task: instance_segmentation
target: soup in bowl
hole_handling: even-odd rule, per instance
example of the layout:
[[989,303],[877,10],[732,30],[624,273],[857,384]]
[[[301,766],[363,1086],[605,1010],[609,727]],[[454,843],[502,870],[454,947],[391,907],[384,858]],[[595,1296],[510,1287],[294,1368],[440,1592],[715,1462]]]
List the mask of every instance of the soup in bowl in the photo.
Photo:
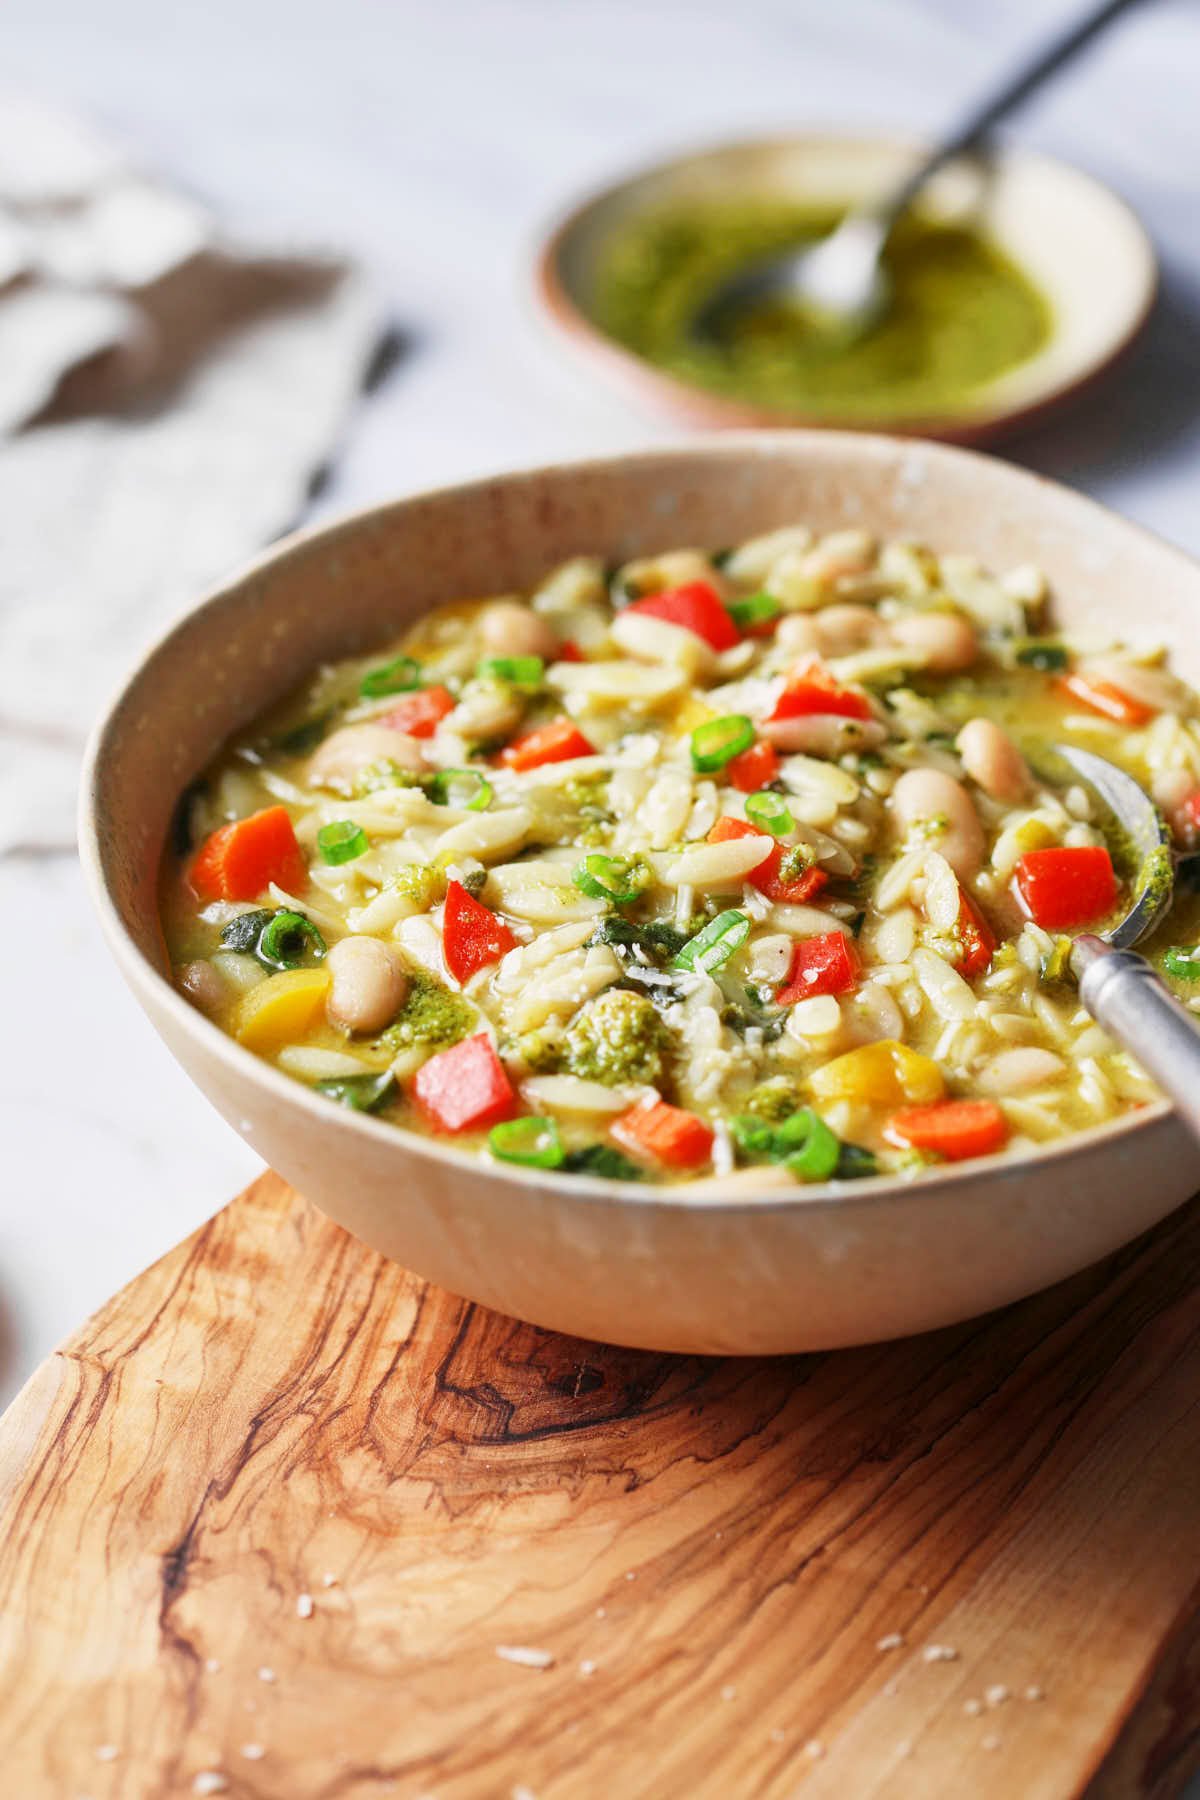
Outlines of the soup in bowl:
[[[787,1350],[882,1337],[963,1316],[1067,1273],[1142,1228],[1190,1190],[1195,1158],[1141,1070],[1082,1012],[1066,966],[1071,932],[1103,927],[1143,881],[1086,788],[1055,777],[1049,745],[1074,741],[1130,768],[1189,842],[1200,779],[1200,734],[1185,669],[1163,653],[1198,578],[1188,562],[1067,492],[974,456],[876,440],[802,436],[719,443],[519,476],[402,503],[288,545],[186,620],[145,664],[97,739],[86,838],[122,959],[157,1022],[230,1119],[311,1198],[379,1248],[468,1296],[577,1334],[689,1350]],[[1150,949],[1186,999],[1199,920],[1181,899]],[[1150,1154],[1158,1180],[1134,1187],[1131,1167]]]

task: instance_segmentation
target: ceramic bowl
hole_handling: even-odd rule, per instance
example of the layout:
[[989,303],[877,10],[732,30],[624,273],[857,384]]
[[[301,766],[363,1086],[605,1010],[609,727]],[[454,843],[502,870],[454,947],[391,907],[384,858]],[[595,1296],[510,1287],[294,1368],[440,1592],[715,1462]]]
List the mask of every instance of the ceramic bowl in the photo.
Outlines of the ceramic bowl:
[[598,259],[604,246],[628,219],[664,204],[701,198],[778,196],[815,205],[851,204],[880,194],[915,162],[924,146],[909,139],[816,135],[727,145],[656,165],[599,192],[571,211],[543,245],[537,268],[537,291],[546,316],[596,369],[624,385],[631,395],[684,423],[705,426],[845,425],[978,444],[1039,418],[1104,372],[1132,342],[1149,315],[1158,284],[1154,250],[1134,213],[1105,187],[1065,163],[1025,151],[1002,150],[986,163],[959,162],[943,171],[926,189],[925,210],[948,219],[969,219],[982,227],[1024,268],[1052,305],[1055,328],[1044,350],[980,390],[970,403],[945,414],[849,421],[821,415],[777,412],[722,396],[665,372],[624,347],[594,322],[592,298]]
[[91,891],[122,972],[166,1043],[232,1126],[306,1196],[361,1239],[448,1289],[502,1311],[585,1338],[694,1353],[769,1353],[820,1349],[917,1332],[993,1308],[1076,1271],[1152,1225],[1191,1193],[1200,1177],[1198,1150],[1163,1103],[1020,1160],[948,1165],[908,1182],[879,1178],[770,1196],[637,1186],[489,1166],[444,1141],[416,1136],[332,1105],[248,1053],[190,1006],[171,984],[156,904],[160,859],[178,797],[221,745],[322,660],[369,649],[436,604],[459,596],[526,588],[554,563],[585,550],[619,560],[684,544],[725,544],[800,519],[823,531],[851,524],[974,554],[998,568],[1036,559],[1052,579],[1062,621],[1168,640],[1185,675],[1200,683],[1200,566],[1068,490],[977,454],[853,433],[724,434],[683,447],[509,475],[396,501],[286,542],[199,604],[147,655],[95,732],[82,794],[82,854]]

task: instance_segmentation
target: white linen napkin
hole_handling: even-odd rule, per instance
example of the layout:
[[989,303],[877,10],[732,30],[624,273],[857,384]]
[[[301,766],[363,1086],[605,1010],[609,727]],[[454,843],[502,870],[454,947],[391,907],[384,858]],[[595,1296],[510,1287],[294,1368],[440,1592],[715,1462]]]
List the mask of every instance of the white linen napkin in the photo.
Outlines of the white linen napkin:
[[365,274],[339,257],[230,243],[203,205],[140,170],[121,148],[72,117],[23,100],[0,101],[0,854],[70,848],[79,755],[92,719],[135,655],[192,596],[296,521],[360,390],[383,329],[380,302]]

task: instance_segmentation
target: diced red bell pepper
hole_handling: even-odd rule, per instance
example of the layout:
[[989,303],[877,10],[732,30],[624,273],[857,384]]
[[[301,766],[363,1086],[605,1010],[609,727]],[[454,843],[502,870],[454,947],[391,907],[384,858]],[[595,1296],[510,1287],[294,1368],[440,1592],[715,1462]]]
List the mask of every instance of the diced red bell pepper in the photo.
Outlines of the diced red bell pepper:
[[828,668],[817,658],[811,658],[793,671],[770,717],[771,721],[811,715],[832,715],[868,721],[873,715],[870,703],[864,695],[840,686]]
[[407,695],[383,715],[376,719],[375,723],[406,733],[416,738],[426,738],[432,736],[440,720],[453,710],[456,703],[452,694],[443,685],[435,685]]
[[443,914],[443,953],[447,969],[462,984],[480,969],[495,961],[517,945],[517,940],[509,928],[487,907],[470,895],[460,882],[452,880],[448,883]]
[[775,996],[777,1004],[790,1006],[803,999],[819,995],[837,995],[854,990],[862,968],[854,943],[840,931],[836,930],[796,942],[787,981]]
[[769,846],[763,860],[747,873],[746,879],[775,903],[805,904],[825,887],[828,878],[824,871],[811,867],[788,879],[781,878],[780,872],[785,850],[777,841],[748,822],[724,815],[716,821],[706,840],[715,843],[748,836],[764,837]]
[[626,611],[658,618],[691,631],[718,652],[733,648],[741,639],[741,633],[713,587],[706,582],[696,581],[631,602]]
[[939,1102],[931,1105],[905,1108],[892,1115],[885,1129],[885,1136],[893,1143],[935,1153],[951,1161],[963,1160],[991,1153],[1002,1148],[1009,1135],[1007,1122],[1001,1109],[992,1102],[979,1100]]
[[560,645],[556,654],[556,660],[565,662],[578,663],[585,660],[583,654],[575,640],[565,640]]
[[1069,847],[1034,850],[1019,858],[1015,873],[1016,886],[1026,911],[1036,924],[1051,929],[1070,928],[1095,921],[1112,911],[1118,896],[1118,885],[1108,849],[1102,846]]
[[1188,795],[1170,814],[1176,838],[1193,845],[1200,834],[1200,788]]
[[304,887],[308,880],[307,869],[287,810],[280,804],[259,811],[242,820],[231,822],[215,830],[199,849],[190,867],[189,882],[199,899],[246,901],[256,899],[272,882],[292,893]]
[[960,891],[960,905],[957,926],[957,934],[961,948],[956,964],[957,971],[968,979],[985,972],[990,965],[996,949],[996,939],[987,921],[973,899],[964,891]]
[[701,1117],[660,1100],[638,1105],[618,1117],[611,1126],[611,1134],[626,1150],[670,1168],[681,1169],[696,1167],[710,1160],[714,1134],[710,1127]]
[[1106,680],[1077,671],[1072,671],[1055,677],[1055,686],[1069,698],[1097,713],[1117,722],[1135,726],[1143,725],[1154,716],[1154,709]]
[[730,760],[725,766],[724,775],[726,781],[740,792],[750,793],[766,787],[778,774],[779,758],[774,746],[768,740],[760,739],[749,748]]
[[513,1116],[519,1107],[519,1100],[487,1034],[479,1033],[431,1057],[418,1069],[412,1084],[413,1098],[434,1130],[445,1133],[484,1129]]
[[569,718],[561,717],[531,730],[515,740],[501,752],[501,761],[514,771],[521,772],[544,765],[594,755],[596,749]]

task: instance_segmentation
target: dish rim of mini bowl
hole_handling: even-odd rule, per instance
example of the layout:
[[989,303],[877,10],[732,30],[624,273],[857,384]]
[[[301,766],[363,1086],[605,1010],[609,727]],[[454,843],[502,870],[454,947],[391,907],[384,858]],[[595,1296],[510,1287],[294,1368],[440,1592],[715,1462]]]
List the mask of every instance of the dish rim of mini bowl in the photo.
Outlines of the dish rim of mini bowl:
[[[167,649],[190,633],[202,616],[241,604],[246,584],[266,569],[340,538],[387,513],[451,495],[484,494],[498,482],[560,478],[623,464],[677,457],[700,461],[738,451],[779,452],[797,436],[864,456],[916,451],[935,460],[997,465],[1018,484],[1049,488],[1080,512],[1112,522],[1171,558],[1200,582],[1200,563],[1168,540],[1059,482],[974,449],[877,433],[807,430],[718,431],[601,456],[563,459],[455,481],[367,504],[288,534],[234,570],[179,613],[144,648],[98,715],[84,751],[79,787],[78,842],[84,882],[111,953],[138,1001],[145,982],[184,1032],[218,1055],[231,1071],[263,1085],[267,1094],[304,1111],[313,1119],[401,1154],[426,1156],[464,1174],[527,1181],[537,1188],[593,1204],[689,1207],[717,1214],[773,1212],[785,1207],[845,1209],[944,1187],[1020,1179],[1035,1166],[1072,1157],[1165,1123],[1175,1111],[1163,1097],[1102,1123],[1074,1131],[1027,1154],[983,1157],[845,1181],[804,1184],[758,1193],[720,1192],[721,1176],[661,1184],[545,1171],[502,1161],[317,1097],[313,1090],[248,1050],[188,1001],[135,942],[117,907],[107,876],[98,805],[100,778],[110,743],[122,729],[123,715]],[[156,852],[161,866],[165,843]]]
[[927,439],[963,447],[975,447],[1035,426],[1108,375],[1134,347],[1148,324],[1161,292],[1161,267],[1155,243],[1136,209],[1113,187],[1066,157],[1001,140],[992,147],[990,156],[996,164],[1066,172],[1124,215],[1142,251],[1145,280],[1140,304],[1108,348],[1066,380],[1054,382],[1028,398],[970,412],[951,411],[876,417],[864,414],[861,424],[835,413],[775,411],[753,401],[740,400],[681,377],[626,346],[605,329],[576,301],[564,276],[561,262],[562,248],[588,212],[641,180],[728,154],[787,148],[861,147],[906,150],[916,156],[932,147],[932,139],[901,129],[860,130],[815,125],[798,132],[781,131],[704,142],[631,165],[611,179],[587,188],[578,199],[548,215],[536,236],[529,282],[537,315],[578,359],[605,364],[613,380],[629,393],[638,385],[660,418],[670,410],[702,419],[699,430],[814,430]]

